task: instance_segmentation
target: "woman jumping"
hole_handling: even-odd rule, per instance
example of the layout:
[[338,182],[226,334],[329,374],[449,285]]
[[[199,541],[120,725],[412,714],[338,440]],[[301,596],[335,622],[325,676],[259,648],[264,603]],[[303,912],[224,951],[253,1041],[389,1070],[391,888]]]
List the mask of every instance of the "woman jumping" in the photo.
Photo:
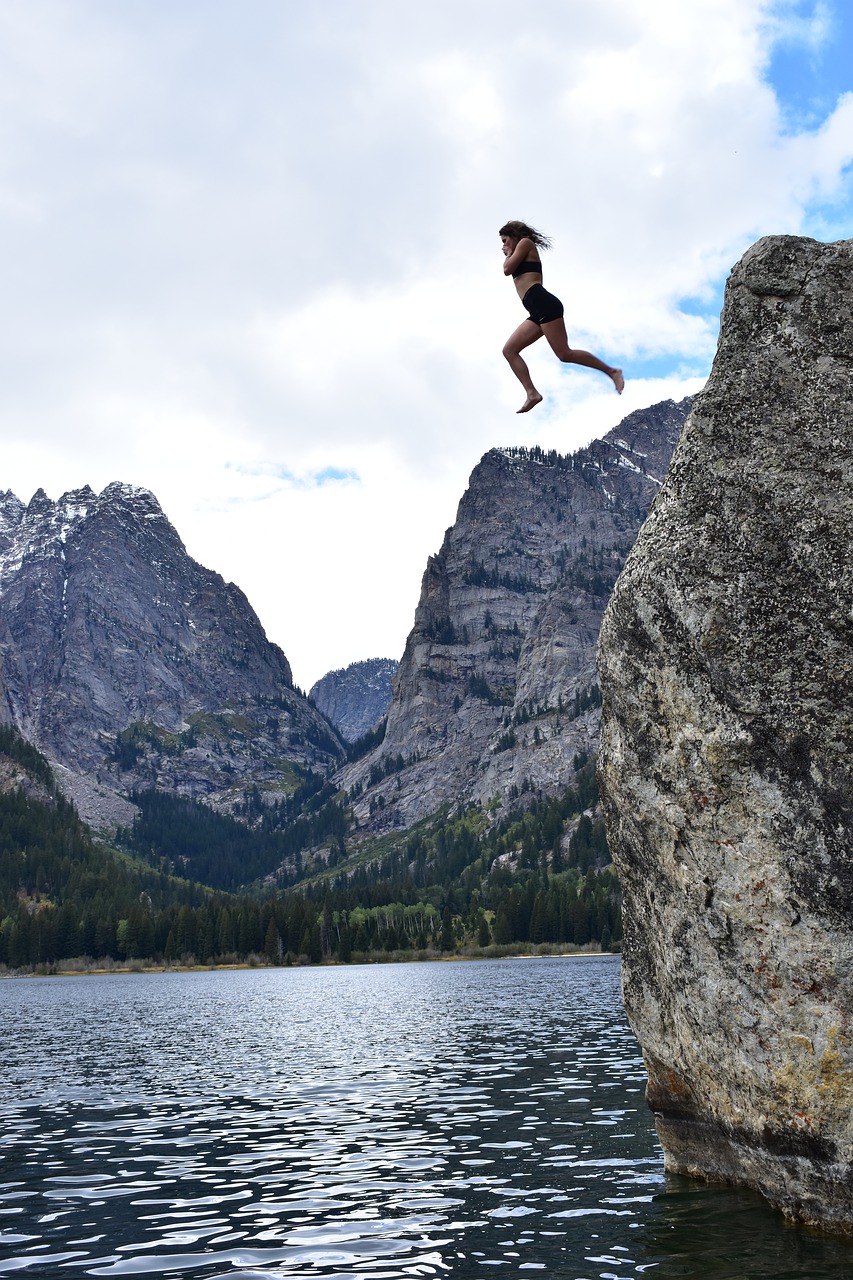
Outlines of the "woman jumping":
[[611,367],[589,352],[570,348],[563,319],[564,309],[559,299],[544,289],[539,251],[550,248],[550,239],[521,221],[510,221],[499,230],[505,260],[503,274],[512,276],[523,305],[531,316],[516,329],[503,348],[503,354],[527,393],[526,400],[518,412],[525,413],[542,401],[542,396],[533,385],[528,367],[519,353],[544,335],[553,351],[562,362],[574,363],[599,370],[611,378],[618,393],[622,393],[624,381],[621,369]]

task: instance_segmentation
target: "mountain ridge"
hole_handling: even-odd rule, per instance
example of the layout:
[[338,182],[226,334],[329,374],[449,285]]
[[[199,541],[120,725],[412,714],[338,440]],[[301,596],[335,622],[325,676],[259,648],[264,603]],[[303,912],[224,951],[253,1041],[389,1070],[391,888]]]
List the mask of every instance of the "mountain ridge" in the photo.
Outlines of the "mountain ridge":
[[[594,664],[598,631],[609,592],[648,509],[690,406],[665,402],[628,416],[613,433],[570,455],[525,448],[491,449],[475,467],[454,524],[426,568],[411,634],[393,680],[388,718],[347,748],[322,710],[294,689],[287,659],[266,637],[243,592],[192,560],[150,491],[115,482],[98,494],[86,486],[53,501],[41,490],[26,505],[8,491],[0,500],[0,719],[29,727],[63,787],[110,852],[108,830],[142,876],[177,877],[152,913],[123,894],[99,924],[52,857],[45,861],[56,903],[38,894],[37,866],[19,883],[11,852],[0,963],[51,963],[75,943],[85,954],[174,958],[263,955],[268,961],[443,953],[463,948],[583,945],[620,938],[618,887],[608,861],[593,772],[600,703]],[[82,865],[111,866],[80,845]],[[12,763],[7,783],[16,796],[22,774]],[[35,915],[44,926],[44,946],[31,927]]]
[[0,498],[0,719],[13,725],[57,766],[85,819],[96,823],[127,820],[123,794],[139,786],[160,786],[228,807],[245,784],[279,790],[285,766],[325,769],[344,754],[337,733],[293,686],[290,665],[279,647],[270,642],[242,590],[192,559],[151,491],[114,481],[98,495],[88,486],[65,493],[54,503],[40,488],[27,505],[8,492]]
[[595,749],[600,715],[594,652],[606,600],[663,478],[690,405],[688,397],[680,402],[666,401],[629,415],[606,436],[567,456],[538,449],[492,449],[477,464],[439,551],[428,560],[413,626],[394,681],[384,740],[335,776],[350,795],[360,828],[373,833],[406,828],[444,805],[474,803],[500,813],[524,791],[555,793]]
[[[630,415],[605,437],[568,456],[536,448],[493,448],[475,466],[454,523],[425,569],[414,622],[401,663],[351,664],[333,677],[355,676],[362,705],[378,668],[385,680],[395,666],[388,718],[346,751],[339,733],[318,707],[293,688],[290,667],[281,649],[270,642],[240,588],[193,561],[150,490],[114,481],[97,494],[87,485],[53,501],[40,489],[27,505],[8,491],[0,497],[0,715],[44,752],[81,814],[97,831],[133,827],[138,796],[151,790],[199,801],[270,833],[296,819],[289,797],[315,795],[325,774],[347,804],[357,838],[404,830],[437,812],[473,804],[495,818],[538,795],[557,795],[595,751],[600,713],[594,649],[606,599],[664,473],[690,403],[663,402]],[[343,836],[338,834],[324,856],[343,858]],[[298,873],[297,865],[281,867],[287,883]]]

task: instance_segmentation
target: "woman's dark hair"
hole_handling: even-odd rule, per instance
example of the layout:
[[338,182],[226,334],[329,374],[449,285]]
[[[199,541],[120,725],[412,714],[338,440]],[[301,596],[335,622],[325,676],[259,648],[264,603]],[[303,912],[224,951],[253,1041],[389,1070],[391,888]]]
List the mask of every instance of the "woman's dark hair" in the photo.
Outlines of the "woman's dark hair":
[[509,237],[517,242],[526,237],[530,239],[537,248],[547,251],[551,246],[551,240],[541,232],[521,221],[515,220],[507,223],[500,228],[499,235]]

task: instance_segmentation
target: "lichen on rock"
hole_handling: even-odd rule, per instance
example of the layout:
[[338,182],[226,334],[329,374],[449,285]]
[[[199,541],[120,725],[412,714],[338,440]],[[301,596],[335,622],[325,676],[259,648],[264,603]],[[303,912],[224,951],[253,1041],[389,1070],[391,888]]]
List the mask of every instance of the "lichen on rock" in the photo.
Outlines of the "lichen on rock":
[[793,236],[762,239],[745,254],[728,281],[718,351],[707,387],[695,401],[666,478],[614,591],[601,631],[599,664],[604,702],[599,770],[611,848],[622,878],[625,924],[623,983],[626,1008],[647,1060],[649,1091],[669,1169],[751,1185],[794,1219],[853,1232],[853,555],[853,240],[827,245]]

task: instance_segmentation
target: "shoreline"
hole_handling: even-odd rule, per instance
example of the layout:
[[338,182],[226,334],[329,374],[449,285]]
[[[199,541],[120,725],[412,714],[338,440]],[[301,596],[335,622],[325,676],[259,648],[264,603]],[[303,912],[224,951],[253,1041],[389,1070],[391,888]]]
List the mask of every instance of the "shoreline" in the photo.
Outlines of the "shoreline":
[[506,954],[454,955],[434,955],[414,954],[409,958],[367,958],[350,962],[328,961],[317,964],[309,963],[274,964],[246,962],[201,964],[145,964],[134,962],[113,967],[67,968],[58,967],[41,971],[0,973],[0,980],[41,979],[58,977],[67,978],[92,978],[121,975],[136,976],[176,973],[205,973],[221,971],[266,971],[284,969],[333,969],[416,963],[451,963],[496,960],[533,960],[602,958],[612,956],[619,956],[620,952],[595,950],[543,952],[534,951]]

